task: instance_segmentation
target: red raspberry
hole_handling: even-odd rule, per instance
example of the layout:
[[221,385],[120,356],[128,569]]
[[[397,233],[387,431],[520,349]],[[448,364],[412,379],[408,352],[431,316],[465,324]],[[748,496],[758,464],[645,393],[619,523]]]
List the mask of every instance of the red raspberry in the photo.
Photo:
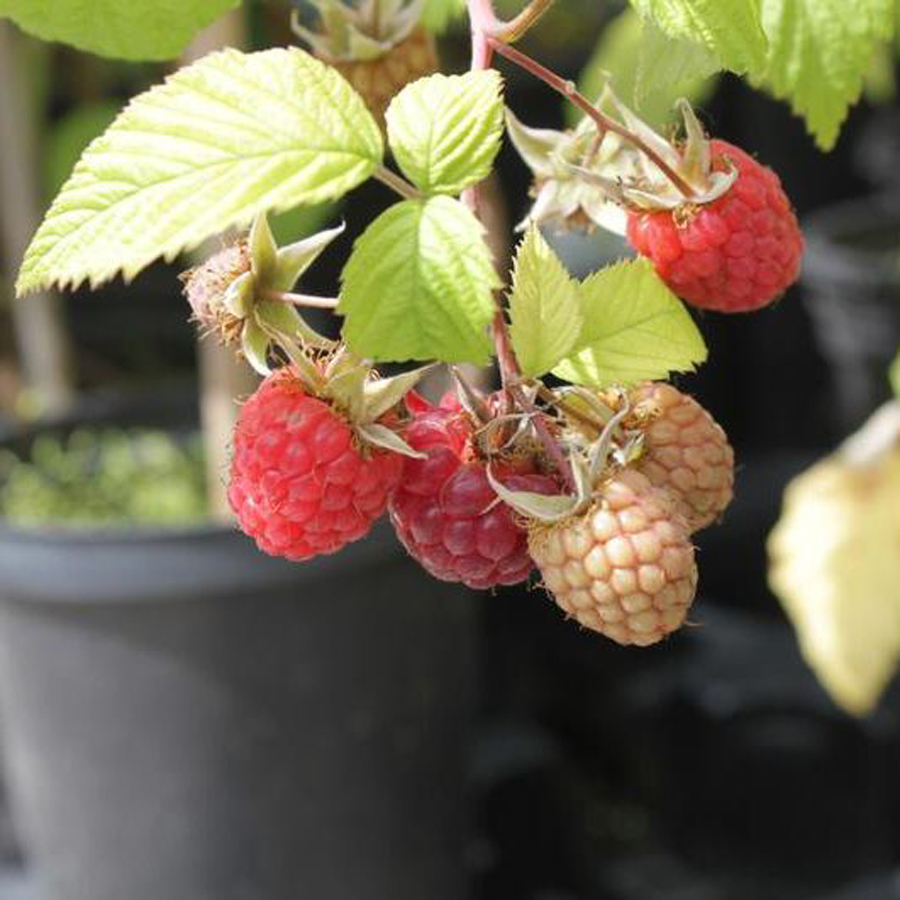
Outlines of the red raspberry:
[[[409,552],[427,571],[440,580],[460,582],[477,589],[518,583],[526,579],[534,566],[527,549],[526,534],[509,507],[500,501],[488,480],[484,464],[471,453],[472,426],[464,413],[442,408],[420,413],[408,427],[405,436],[407,444],[428,455],[425,459],[406,458],[403,479],[389,502],[390,516],[400,539]],[[527,464],[494,472],[506,487],[517,490],[548,494],[559,493],[553,478],[534,472]]]
[[682,206],[675,210],[629,212],[626,236],[638,253],[651,259],[659,275],[682,299],[698,307],[725,312],[753,311],[777,299],[798,277],[803,246],[803,239],[796,217],[775,173],[738,148],[720,140],[710,142],[713,169],[724,170],[729,160],[739,172],[734,183],[722,197],[698,207]]
[[652,486],[645,476],[630,468],[613,475],[602,489],[601,500],[582,515],[558,524],[533,528],[529,543],[530,551],[541,572],[544,583],[558,605],[581,624],[606,636],[620,644],[646,646],[657,642],[682,624],[696,592],[697,571],[686,525],[668,492]]
[[297,561],[338,551],[346,544],[363,537],[386,508],[388,496],[400,479],[403,467],[403,456],[376,448],[360,450],[351,427],[328,404],[307,393],[301,383],[284,371],[270,375],[243,406],[234,432],[229,501],[243,531],[254,539],[264,552]]

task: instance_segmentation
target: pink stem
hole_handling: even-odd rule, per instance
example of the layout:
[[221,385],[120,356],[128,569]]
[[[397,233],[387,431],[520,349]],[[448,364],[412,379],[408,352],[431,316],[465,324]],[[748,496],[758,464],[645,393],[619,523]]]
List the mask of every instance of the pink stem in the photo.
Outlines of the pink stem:
[[630,142],[652,161],[687,199],[696,195],[694,189],[683,179],[650,147],[637,135],[618,122],[599,111],[584,95],[579,92],[573,82],[565,79],[527,55],[493,36],[488,36],[487,41],[492,49],[541,80],[565,97],[592,119],[596,123],[602,135],[603,131],[614,132]]
[[[521,374],[510,339],[502,306],[498,300],[491,327],[502,381],[507,397],[515,400],[523,411],[529,413],[539,439],[549,458],[553,460],[567,489],[574,490],[574,481],[569,464],[560,447],[551,434],[540,412],[527,400],[519,384]],[[472,54],[471,71],[487,69],[492,61],[493,46],[490,34],[496,32],[501,26],[494,12],[492,0],[467,0],[472,33]],[[479,215],[480,187],[476,185],[463,192],[462,199],[475,215]]]

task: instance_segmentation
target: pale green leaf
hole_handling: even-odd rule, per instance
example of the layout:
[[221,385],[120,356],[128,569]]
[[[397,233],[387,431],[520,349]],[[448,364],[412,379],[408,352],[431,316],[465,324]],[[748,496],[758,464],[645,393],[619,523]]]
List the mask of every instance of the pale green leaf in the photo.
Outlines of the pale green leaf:
[[487,176],[500,146],[503,127],[502,81],[498,72],[494,69],[458,75],[435,74],[418,80],[407,86],[394,98],[386,112],[388,142],[399,165],[410,180],[425,193],[456,194]]
[[427,200],[407,200],[395,205],[380,215],[357,241],[342,274],[342,290],[338,311],[346,316],[342,335],[357,355],[377,360],[437,359],[442,361],[485,363],[492,349],[486,330],[494,311],[492,292],[499,284],[481,224],[468,209],[455,199],[441,195]]
[[579,336],[583,321],[579,300],[577,283],[572,280],[558,257],[544,239],[536,226],[532,224],[518,248],[513,269],[513,288],[509,298],[510,331],[513,348],[523,374],[529,377],[537,377],[549,371],[573,349]]
[[453,20],[462,16],[465,11],[466,5],[465,0],[425,0],[425,6],[421,21],[423,25],[431,31],[439,33],[445,30]]
[[702,82],[719,71],[722,67],[716,56],[703,44],[688,38],[675,38],[667,36],[651,19],[643,23],[639,53],[635,89],[635,97],[638,103],[655,94],[663,91],[684,96],[682,89]]
[[761,81],[776,97],[789,101],[794,111],[805,118],[808,129],[823,150],[833,146],[849,108],[860,96],[877,42],[890,40],[894,27],[893,0],[773,0],[762,0],[763,23],[769,40],[768,63]]
[[653,19],[662,31],[671,37],[698,42],[708,48],[718,59],[723,67],[735,72],[761,71],[765,63],[767,42],[760,15],[760,0],[631,0],[632,6],[646,19]]
[[890,367],[889,372],[889,380],[895,396],[900,401],[900,353],[899,351]]
[[383,158],[381,133],[362,100],[336,71],[298,49],[276,49],[246,55],[232,49],[210,55],[133,100],[106,133],[88,147],[28,248],[16,288],[21,293],[55,284],[76,286],[88,279],[93,286],[121,272],[129,279],[158,257],[169,259],[232,226],[244,226],[258,213],[339,197],[368,177]]
[[706,359],[706,349],[702,337],[682,303],[658,277],[647,259],[620,262],[599,271],[581,283],[581,296],[584,324],[575,352],[553,370],[554,374],[571,382],[600,388],[615,384],[632,384],[645,380],[662,379],[674,371],[688,371]]
[[68,43],[80,49],[110,57],[134,60],[163,60],[177,57],[196,33],[228,10],[237,6],[240,0],[0,0],[0,16],[9,17],[24,30],[44,40]]
[[43,178],[44,196],[49,197],[55,196],[68,178],[81,155],[90,142],[105,131],[120,112],[119,104],[103,100],[79,105],[59,119],[43,138]]
[[[598,98],[604,86],[610,82],[617,94],[653,127],[663,130],[672,119],[676,99],[684,97],[694,105],[702,103],[711,93],[715,84],[715,78],[703,76],[703,71],[712,74],[710,53],[706,48],[687,39],[664,38],[670,48],[661,53],[657,41],[659,29],[649,22],[645,24],[632,8],[627,8],[604,28],[593,54],[579,77],[580,91],[593,100]],[[686,48],[698,48],[697,69],[692,78],[683,62]],[[583,114],[570,103],[566,108],[570,121],[575,123]],[[675,80],[666,81],[665,69],[670,65],[676,67]],[[661,57],[654,65],[654,53]]]

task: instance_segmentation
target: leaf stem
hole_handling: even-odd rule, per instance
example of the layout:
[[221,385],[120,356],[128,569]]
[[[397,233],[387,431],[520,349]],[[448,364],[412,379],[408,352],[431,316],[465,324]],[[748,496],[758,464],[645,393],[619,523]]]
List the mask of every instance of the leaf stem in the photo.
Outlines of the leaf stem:
[[380,181],[387,186],[406,199],[420,199],[424,196],[419,190],[403,178],[386,167],[381,164],[373,173],[373,177]]
[[574,82],[563,78],[526,54],[509,45],[499,38],[488,35],[487,40],[490,48],[542,81],[565,97],[595,122],[601,134],[607,131],[614,132],[632,144],[653,162],[680,192],[687,198],[693,197],[696,193],[692,187],[660,157],[658,153],[645,143],[640,137],[625,126],[603,113],[582,94],[578,91]]
[[272,290],[265,290],[261,292],[264,299],[287,303],[302,307],[324,309],[335,309],[338,303],[338,298],[319,297],[312,295],[302,294]]

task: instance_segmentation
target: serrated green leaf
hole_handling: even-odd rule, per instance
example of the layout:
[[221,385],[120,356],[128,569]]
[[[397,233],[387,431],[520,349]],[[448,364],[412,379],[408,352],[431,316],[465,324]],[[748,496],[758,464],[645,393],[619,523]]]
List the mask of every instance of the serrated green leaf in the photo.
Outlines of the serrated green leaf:
[[127,280],[158,257],[169,259],[232,226],[246,225],[257,213],[319,202],[342,195],[367,178],[382,159],[383,145],[378,127],[359,96],[335,70],[294,47],[248,54],[227,50],[208,56],[133,100],[107,132],[89,146],[53,204],[26,253],[17,287],[19,294],[42,287],[101,283],[121,271]]
[[532,224],[518,248],[513,268],[513,288],[509,298],[510,332],[513,348],[523,374],[529,377],[537,377],[549,371],[573,349],[581,331],[583,320],[578,293],[578,284],[573,281],[557,256],[544,239],[536,226]]
[[761,82],[777,97],[788,101],[795,112],[805,118],[808,128],[822,149],[830,149],[834,144],[849,107],[859,98],[876,44],[891,37],[894,25],[893,0],[788,0],[762,0],[762,16],[769,43],[767,66]]
[[136,60],[163,60],[177,57],[196,33],[228,10],[237,6],[238,0],[129,0],[0,0],[0,16],[9,17],[24,30],[44,40],[65,42],[83,50],[109,57]]
[[706,349],[703,339],[683,304],[659,278],[647,259],[620,262],[600,270],[583,282],[580,291],[584,322],[574,353],[553,369],[554,374],[571,382],[601,388],[614,384],[630,385],[645,380],[665,378],[670,372],[691,370],[706,359]]
[[436,74],[420,79],[407,86],[394,98],[386,112],[388,142],[401,169],[418,188],[428,194],[444,193],[456,194],[486,177],[499,150],[503,127],[502,81],[498,72],[492,69],[451,76]]
[[644,19],[653,19],[662,31],[671,37],[699,42],[713,52],[723,67],[735,72],[761,71],[765,63],[767,42],[760,15],[760,0],[631,0],[632,5]]
[[436,33],[444,31],[453,20],[462,16],[466,7],[465,0],[426,0],[421,22],[429,30]]
[[[700,76],[710,58],[708,49],[685,39],[664,38],[674,47],[672,64],[683,58],[683,49],[690,47],[699,47],[697,77],[689,78],[686,68],[681,68],[676,80],[665,81],[664,70],[669,58],[669,50],[662,51],[658,69],[650,64],[654,53],[660,53],[655,41],[660,29],[654,26],[652,34],[633,9],[627,8],[604,28],[594,51],[579,78],[580,92],[595,100],[609,81],[620,96],[651,126],[663,130],[672,118],[675,101],[682,96],[695,105],[702,103],[711,93],[715,84],[715,78]],[[579,120],[583,114],[571,103],[566,108],[571,123]]]
[[489,359],[491,345],[485,330],[495,310],[491,291],[500,286],[480,222],[456,199],[440,196],[425,200],[409,200],[398,203],[380,215],[359,238],[342,274],[342,289],[338,311],[346,316],[342,335],[355,354],[376,360],[430,360],[483,363]]

